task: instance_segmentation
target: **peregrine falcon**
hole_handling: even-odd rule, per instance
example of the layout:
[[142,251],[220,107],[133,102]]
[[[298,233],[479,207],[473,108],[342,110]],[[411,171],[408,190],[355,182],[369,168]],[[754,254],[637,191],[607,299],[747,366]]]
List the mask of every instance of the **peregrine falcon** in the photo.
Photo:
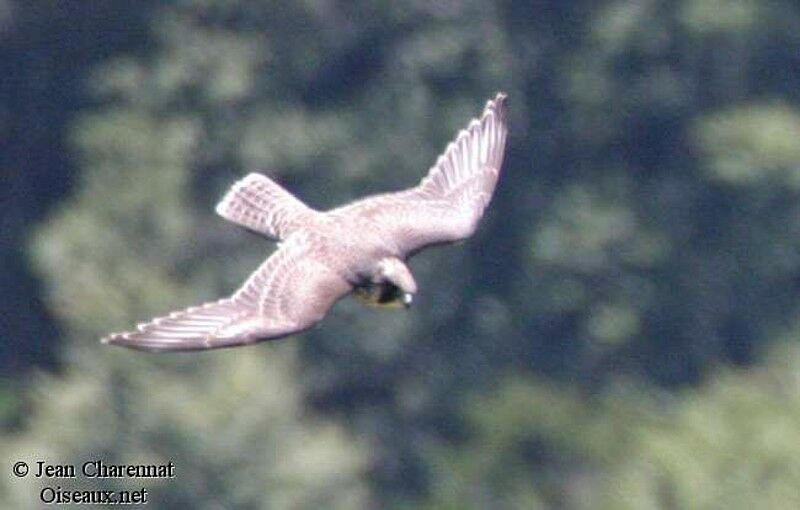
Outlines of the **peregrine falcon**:
[[304,331],[321,321],[336,301],[350,293],[368,305],[410,307],[418,286],[405,261],[426,246],[455,242],[472,236],[492,196],[501,170],[507,134],[505,94],[499,93],[486,106],[480,118],[474,119],[456,137],[417,186],[403,191],[371,196],[328,211],[315,211],[270,178],[254,172],[233,185],[215,209],[225,219],[279,242],[279,246],[231,297],[184,309],[139,325],[135,331],[112,334],[102,339],[103,343],[150,351],[189,351],[231,347],[284,337]]

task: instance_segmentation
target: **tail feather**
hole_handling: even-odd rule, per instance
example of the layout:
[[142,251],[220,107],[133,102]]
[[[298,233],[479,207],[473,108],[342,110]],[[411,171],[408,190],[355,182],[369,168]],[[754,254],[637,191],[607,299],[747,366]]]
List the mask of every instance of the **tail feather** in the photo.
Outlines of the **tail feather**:
[[306,222],[309,217],[315,212],[289,192],[269,178],[259,173],[250,173],[246,177],[234,184],[217,206],[215,211],[223,218],[276,240],[284,239],[293,231]]

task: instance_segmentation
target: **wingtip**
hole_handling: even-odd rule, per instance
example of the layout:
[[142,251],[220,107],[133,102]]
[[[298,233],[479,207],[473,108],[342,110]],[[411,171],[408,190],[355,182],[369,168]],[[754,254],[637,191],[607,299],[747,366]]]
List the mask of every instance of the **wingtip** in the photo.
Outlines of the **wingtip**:
[[112,345],[138,351],[149,352],[158,352],[166,349],[155,347],[145,342],[137,341],[130,337],[132,333],[128,332],[129,333],[114,333],[100,339],[100,343],[104,345]]
[[125,332],[123,333],[112,333],[100,339],[100,343],[104,345],[112,345],[131,348],[137,349],[138,347],[132,337],[135,332]]
[[490,100],[488,104],[493,105],[496,107],[500,107],[504,105],[507,99],[507,95],[506,93],[501,91],[502,92],[497,92],[494,98],[495,99]]
[[103,345],[121,345],[120,339],[124,339],[124,334],[118,333],[113,333],[101,338],[100,338],[99,342]]
[[493,98],[486,102],[486,107],[483,112],[482,116],[484,119],[488,116],[492,115],[502,120],[505,118],[506,108],[506,100],[509,96],[504,92],[498,92]]
[[118,346],[123,345],[119,340],[119,334],[112,334],[107,336],[103,337],[99,340],[99,343],[104,346]]
[[507,94],[501,91],[497,92],[494,98],[488,101],[485,110],[487,112],[494,111],[501,115],[505,112],[505,105],[507,98]]

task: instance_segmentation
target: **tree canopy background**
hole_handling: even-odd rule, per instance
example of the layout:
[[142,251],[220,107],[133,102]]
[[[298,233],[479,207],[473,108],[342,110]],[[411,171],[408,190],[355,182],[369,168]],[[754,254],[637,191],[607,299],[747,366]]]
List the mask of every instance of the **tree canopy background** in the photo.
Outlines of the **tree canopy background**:
[[[0,261],[0,445],[7,474],[0,482],[0,507],[36,508],[43,480],[13,478],[9,466],[18,460],[79,464],[93,458],[122,463],[174,461],[176,479],[147,482],[156,508],[792,508],[800,505],[800,5],[790,0],[696,0],[368,2],[317,1],[185,0],[128,2],[0,0]],[[214,353],[159,356],[100,346],[98,337],[161,313],[230,293],[274,247],[214,216],[213,206],[232,182],[249,171],[262,170],[318,209],[418,182],[450,139],[498,89],[509,93],[510,138],[499,188],[476,237],[464,245],[423,252],[411,262],[422,290],[409,313],[375,311],[343,300],[318,329],[288,340]],[[61,485],[81,489],[132,488],[132,480],[73,480]]]

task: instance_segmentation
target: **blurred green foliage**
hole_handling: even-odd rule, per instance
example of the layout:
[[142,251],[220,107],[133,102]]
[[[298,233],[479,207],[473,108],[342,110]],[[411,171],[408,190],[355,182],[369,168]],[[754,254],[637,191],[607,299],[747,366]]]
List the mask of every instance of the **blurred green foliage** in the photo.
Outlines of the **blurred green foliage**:
[[469,424],[468,450],[432,449],[431,464],[436,467],[429,508],[546,508],[607,509],[675,508],[696,509],[725,508],[792,508],[800,504],[796,488],[800,480],[800,466],[797,462],[800,425],[800,349],[795,338],[780,346],[757,369],[719,369],[703,387],[671,393],[641,386],[629,379],[616,381],[611,390],[598,395],[586,395],[564,386],[524,377],[509,377],[490,393],[468,400],[464,413]]
[[[147,485],[157,508],[793,508],[798,506],[800,405],[797,283],[800,279],[800,76],[800,8],[791,1],[724,0],[564,2],[295,2],[184,0],[126,3],[0,1],[0,157],[2,216],[0,321],[0,447],[5,459],[78,464],[93,457],[116,462],[176,462],[176,478]],[[368,310],[349,300],[338,304],[320,328],[282,342],[210,354],[155,356],[99,346],[98,337],[161,313],[229,293],[274,248],[213,216],[213,205],[232,182],[246,172],[261,169],[318,209],[417,182],[445,145],[498,89],[510,93],[511,130],[506,162],[497,193],[475,238],[461,246],[426,251],[411,262],[421,288],[418,305],[407,314]],[[9,478],[0,480],[0,507],[36,509],[41,480]],[[107,488],[130,488],[116,480]]]

